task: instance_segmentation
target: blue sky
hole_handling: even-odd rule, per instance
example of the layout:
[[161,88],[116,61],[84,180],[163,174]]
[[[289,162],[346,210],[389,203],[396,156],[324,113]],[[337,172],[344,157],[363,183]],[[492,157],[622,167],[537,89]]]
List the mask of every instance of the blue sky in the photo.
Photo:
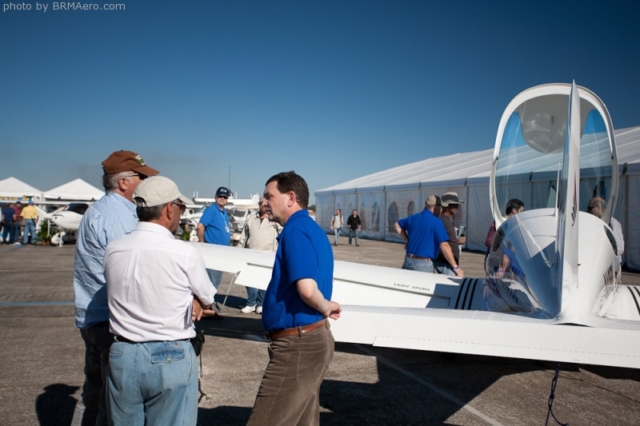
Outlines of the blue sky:
[[[12,175],[44,191],[79,177],[100,188],[101,162],[114,150],[127,149],[139,152],[149,164],[177,182],[185,195],[212,196],[219,185],[227,185],[231,167],[231,189],[243,198],[263,190],[266,179],[277,172],[294,169],[306,179],[312,192],[371,173],[431,157],[491,148],[502,112],[511,99],[521,91],[538,84],[575,81],[599,94],[611,112],[615,129],[640,125],[640,26],[636,21],[640,7],[629,1],[444,2],[440,1],[170,1],[114,0],[125,8],[117,11],[54,10],[54,1],[25,2],[32,10],[12,10],[10,2],[3,0],[0,20],[0,180]],[[38,5],[47,5],[47,11],[36,10]]]

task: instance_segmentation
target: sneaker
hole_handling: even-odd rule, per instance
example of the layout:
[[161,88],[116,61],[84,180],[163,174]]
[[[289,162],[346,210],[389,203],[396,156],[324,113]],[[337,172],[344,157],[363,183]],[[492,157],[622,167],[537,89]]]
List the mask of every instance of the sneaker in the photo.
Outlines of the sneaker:
[[256,314],[262,314],[263,309],[262,306],[258,306],[256,309]]
[[245,307],[241,309],[241,312],[246,314],[247,313],[255,312],[256,311],[256,307],[255,305],[253,306],[245,306]]

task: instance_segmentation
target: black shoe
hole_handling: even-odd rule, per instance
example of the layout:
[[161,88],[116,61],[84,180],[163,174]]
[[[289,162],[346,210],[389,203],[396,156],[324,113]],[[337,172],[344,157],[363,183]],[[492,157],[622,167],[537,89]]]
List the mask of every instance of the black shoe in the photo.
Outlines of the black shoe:
[[356,247],[359,247],[359,244],[356,244]]

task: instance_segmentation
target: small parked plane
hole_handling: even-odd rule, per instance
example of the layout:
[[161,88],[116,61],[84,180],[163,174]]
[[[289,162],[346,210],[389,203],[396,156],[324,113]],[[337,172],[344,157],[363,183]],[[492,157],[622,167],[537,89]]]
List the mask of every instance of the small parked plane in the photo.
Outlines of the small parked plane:
[[51,240],[54,245],[63,245],[63,239],[66,234],[74,234],[78,231],[82,217],[90,205],[86,203],[69,203],[69,204],[56,210],[53,212],[43,217],[43,219],[47,219],[54,223],[58,228],[58,232],[53,236]]
[[[369,344],[376,346],[635,368],[640,367],[640,288],[623,285],[615,238],[608,224],[617,200],[618,170],[613,128],[609,114],[603,102],[592,92],[573,83],[536,86],[517,95],[506,108],[499,125],[494,152],[490,183],[490,201],[497,230],[496,237],[487,261],[485,278],[451,279],[442,275],[335,261],[333,299],[343,305],[342,317],[331,325],[336,341]],[[196,244],[208,267],[232,273],[232,283],[266,289],[270,278],[274,254],[206,244]],[[501,212],[509,198],[522,198],[520,182],[528,181],[532,174],[549,177],[547,183],[534,189],[533,204],[524,212],[505,219]],[[601,220],[585,211],[592,196],[600,196],[608,203]],[[509,270],[501,271],[497,264],[506,255],[509,259]]]

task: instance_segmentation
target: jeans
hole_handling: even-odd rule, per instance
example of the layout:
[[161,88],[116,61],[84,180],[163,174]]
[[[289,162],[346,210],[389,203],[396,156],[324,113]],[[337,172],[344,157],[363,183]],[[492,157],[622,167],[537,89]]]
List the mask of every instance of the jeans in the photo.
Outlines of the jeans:
[[[2,238],[4,243],[12,243],[16,240],[14,240],[15,230],[15,222],[11,222],[9,223],[5,222],[3,226]],[[8,241],[7,239],[8,236]]]
[[340,235],[340,228],[334,228],[334,244],[336,245],[338,244],[338,240]]
[[222,271],[214,270],[210,269],[206,269],[208,276],[217,291],[219,287],[221,282],[222,276]]
[[440,261],[436,260],[435,262],[434,260],[434,268],[437,273],[449,276],[457,276],[455,272],[449,263],[445,261]]
[[114,342],[109,353],[109,361],[110,367],[107,382],[107,404],[109,411],[111,424],[127,426],[145,425],[166,426],[196,425],[198,409],[198,369],[197,358],[189,340],[184,341],[173,341],[138,343]]
[[358,245],[359,245],[358,236],[358,231],[359,230],[355,229],[356,230],[349,228],[349,243],[351,246],[352,242],[352,238],[355,237],[355,244]]
[[327,321],[327,326],[307,333],[290,336],[274,340],[269,347],[269,362],[265,371],[254,405],[248,426],[260,426],[319,425],[319,392],[324,376],[333,356],[335,343]]
[[247,306],[262,306],[265,295],[265,290],[259,290],[255,288],[251,287],[246,287],[247,293]]
[[102,322],[89,327],[80,329],[81,336],[85,343],[85,380],[81,397],[76,406],[71,426],[86,425],[107,425],[106,394],[105,387],[109,365],[109,349],[113,341],[113,336],[109,331],[109,322]]
[[23,232],[23,237],[22,244],[27,244],[29,241],[29,233],[31,236],[31,243],[35,245],[36,239],[36,232],[35,221],[32,219],[25,219],[25,226]]
[[406,256],[404,262],[402,269],[413,270],[417,271],[433,273],[434,271],[434,266],[433,262],[429,259],[413,259]]

